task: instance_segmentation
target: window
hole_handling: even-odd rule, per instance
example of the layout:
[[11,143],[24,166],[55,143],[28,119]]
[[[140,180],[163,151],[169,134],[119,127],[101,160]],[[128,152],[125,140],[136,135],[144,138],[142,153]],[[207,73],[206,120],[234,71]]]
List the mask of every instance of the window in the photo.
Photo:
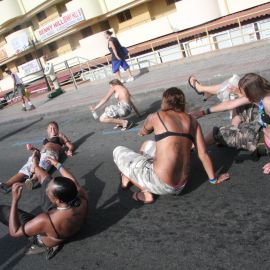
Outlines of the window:
[[61,4],[56,5],[56,7],[60,16],[67,11],[67,9],[66,5],[61,3]]
[[167,5],[170,5],[175,3],[179,1],[182,1],[180,0],[166,0]]
[[48,49],[49,47],[50,52],[56,51],[58,48],[58,46],[56,42],[51,42],[53,43],[48,44]]
[[119,22],[121,23],[126,21],[132,19],[132,16],[130,10],[126,10],[122,12],[117,15]]
[[39,22],[40,22],[45,19],[47,18],[47,16],[45,12],[46,11],[42,11],[38,13],[36,14],[38,15],[36,15]]
[[107,30],[111,28],[108,20],[107,20],[100,22],[100,26],[102,32],[103,31]]
[[32,60],[33,60],[33,58],[31,54],[27,54],[26,56],[25,54],[25,60],[28,62]]
[[85,38],[92,35],[93,34],[92,29],[90,26],[87,27],[81,30],[81,35],[82,33],[83,38]]

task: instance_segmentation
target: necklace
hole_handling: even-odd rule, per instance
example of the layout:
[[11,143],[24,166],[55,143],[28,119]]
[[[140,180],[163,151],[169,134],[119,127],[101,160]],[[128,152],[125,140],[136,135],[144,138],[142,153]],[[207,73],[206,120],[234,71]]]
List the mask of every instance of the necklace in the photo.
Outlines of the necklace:
[[66,207],[57,207],[57,210],[63,211],[61,210],[67,210],[71,208],[70,206]]

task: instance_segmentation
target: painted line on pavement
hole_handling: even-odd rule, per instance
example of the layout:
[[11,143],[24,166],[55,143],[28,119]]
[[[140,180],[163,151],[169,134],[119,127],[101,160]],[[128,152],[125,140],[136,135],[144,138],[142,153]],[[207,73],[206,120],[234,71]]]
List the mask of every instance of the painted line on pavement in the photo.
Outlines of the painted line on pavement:
[[102,134],[105,135],[112,135],[120,133],[133,132],[137,132],[141,129],[139,128],[132,128],[124,131],[118,130],[103,131]]
[[19,141],[12,145],[14,148],[14,146],[18,146],[28,144],[38,144],[43,142],[43,139],[36,139],[38,140],[26,141]]

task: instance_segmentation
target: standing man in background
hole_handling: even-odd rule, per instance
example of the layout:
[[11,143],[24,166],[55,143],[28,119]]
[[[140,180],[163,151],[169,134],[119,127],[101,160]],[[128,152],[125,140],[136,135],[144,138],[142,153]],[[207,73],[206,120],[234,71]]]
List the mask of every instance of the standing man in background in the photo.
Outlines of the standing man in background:
[[134,80],[134,78],[131,73],[129,66],[125,59],[127,57],[128,53],[127,49],[123,47],[120,43],[117,38],[113,37],[112,36],[112,32],[108,30],[104,33],[106,39],[108,40],[108,48],[112,56],[112,71],[116,76],[117,79],[123,83],[124,83],[124,81],[121,77],[119,69],[120,69],[120,65],[126,72],[127,70],[129,77],[126,81],[126,82],[130,82]]
[[21,97],[22,101],[22,107],[23,105],[22,111],[26,111],[27,109],[26,110],[25,98],[28,102],[29,107],[28,110],[32,110],[36,108],[35,107],[31,102],[30,99],[26,94],[25,90],[25,86],[23,84],[21,80],[17,74],[18,73],[12,73],[10,69],[6,68],[5,71],[8,75],[10,75],[13,80],[14,85],[13,87],[14,97],[17,90],[19,96]]

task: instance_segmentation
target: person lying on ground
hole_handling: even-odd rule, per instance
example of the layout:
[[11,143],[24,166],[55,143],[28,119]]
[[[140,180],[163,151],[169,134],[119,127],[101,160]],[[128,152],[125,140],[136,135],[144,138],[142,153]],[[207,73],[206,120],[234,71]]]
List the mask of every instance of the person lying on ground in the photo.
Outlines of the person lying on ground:
[[[40,165],[47,173],[51,169],[52,165],[48,161],[48,156],[58,160],[64,150],[67,156],[72,156],[74,147],[70,140],[66,136],[66,135],[60,132],[59,128],[57,123],[53,121],[48,124],[47,131],[47,138],[43,140],[43,145],[41,151]],[[33,187],[34,182],[36,179],[34,175],[32,174],[31,169],[32,161],[32,157],[29,157],[25,165],[20,169],[18,173],[13,176],[5,182],[0,182],[0,192],[5,194],[10,192],[13,184],[18,182],[22,182],[28,179],[26,183],[30,189]],[[28,150],[34,150],[38,149],[28,144]]]
[[115,105],[111,105],[105,108],[104,113],[99,117],[100,122],[105,123],[110,123],[117,124],[115,128],[122,127],[122,131],[131,128],[134,124],[133,122],[120,118],[128,116],[133,109],[139,118],[140,114],[131,99],[131,95],[128,90],[117,78],[109,82],[110,88],[108,92],[100,101],[96,106],[90,106],[90,111],[95,112],[99,108],[108,102],[109,99],[114,95],[119,104]]
[[[242,96],[234,100],[229,100],[213,106],[202,111],[192,113],[193,117],[199,118],[211,113],[212,113],[230,110],[244,106],[248,106],[248,104],[252,104],[258,108],[252,110],[252,115],[255,117],[250,117],[250,121],[242,126],[238,125],[238,129],[232,129],[235,131],[231,132],[231,128],[227,129],[223,127],[219,128],[214,127],[213,132],[206,136],[206,143],[210,144],[216,142],[232,147],[234,147],[251,151],[261,151],[263,141],[268,152],[270,147],[270,126],[269,128],[270,120],[270,83],[265,79],[259,75],[254,73],[249,73],[242,77],[239,82],[239,86]],[[226,134],[226,140],[223,134]]]
[[217,185],[230,178],[227,173],[217,178],[214,173],[212,162],[206,150],[204,139],[200,125],[194,118],[185,112],[185,96],[181,90],[173,87],[166,90],[163,94],[161,107],[161,111],[148,116],[139,132],[140,137],[154,132],[155,136],[155,141],[147,141],[142,146],[139,154],[123,146],[116,147],[113,152],[114,161],[121,173],[121,184],[123,188],[127,187],[130,182],[141,190],[133,194],[133,199],[147,203],[151,203],[155,200],[153,194],[161,195],[170,194],[179,194],[186,185],[189,179],[190,165],[190,154],[193,143],[195,145],[200,159],[211,183]]
[[42,187],[42,208],[44,212],[37,215],[32,214],[19,209],[18,204],[22,193],[23,187],[23,183],[15,183],[12,187],[12,201],[11,206],[0,205],[0,222],[9,227],[9,234],[16,238],[24,236],[28,238],[32,237],[33,239],[31,246],[25,253],[27,255],[46,253],[46,258],[51,259],[61,248],[64,242],[74,235],[79,232],[85,222],[87,214],[88,202],[87,194],[81,187],[75,177],[56,160],[52,158],[48,158],[55,168],[59,170],[61,176],[53,178],[44,170],[39,165],[39,152],[35,150],[32,156],[33,162],[32,168]]

